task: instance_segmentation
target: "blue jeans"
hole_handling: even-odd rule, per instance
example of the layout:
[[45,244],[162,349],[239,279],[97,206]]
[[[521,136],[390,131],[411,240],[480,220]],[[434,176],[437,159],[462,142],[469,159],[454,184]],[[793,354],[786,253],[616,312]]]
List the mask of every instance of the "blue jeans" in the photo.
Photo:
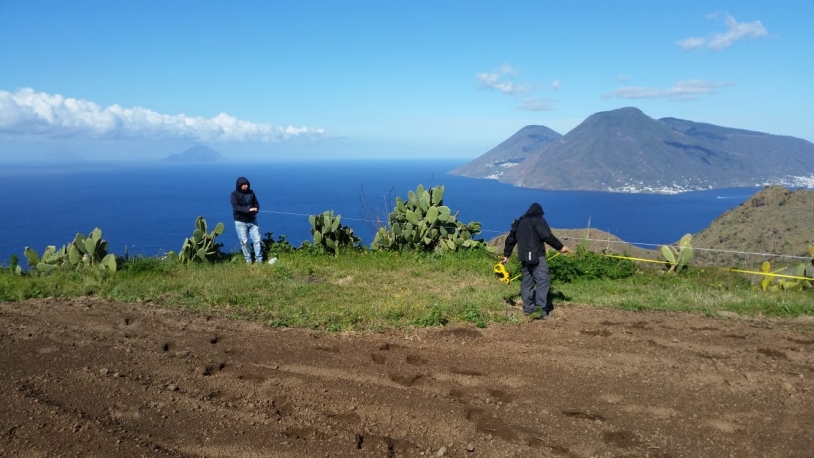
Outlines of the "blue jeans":
[[248,243],[250,236],[254,249],[254,258],[255,262],[262,263],[263,261],[261,247],[261,241],[259,227],[256,220],[248,223],[239,221],[235,221],[235,225],[238,237],[245,260],[249,265],[252,261]]
[[539,311],[544,315],[548,314],[552,308],[547,302],[547,297],[550,286],[550,278],[547,264],[545,259],[542,255],[538,264],[533,264],[521,263],[521,270],[522,274],[521,285],[521,295],[523,302],[523,312],[528,314]]

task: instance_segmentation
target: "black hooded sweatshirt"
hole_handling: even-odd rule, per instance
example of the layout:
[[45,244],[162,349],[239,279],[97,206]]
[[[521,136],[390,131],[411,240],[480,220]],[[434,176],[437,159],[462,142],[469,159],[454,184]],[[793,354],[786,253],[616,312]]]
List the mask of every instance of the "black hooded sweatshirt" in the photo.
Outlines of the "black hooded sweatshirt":
[[[230,198],[233,211],[234,220],[249,223],[255,222],[256,218],[256,213],[250,212],[249,208],[257,208],[259,212],[260,205],[254,193],[251,189],[250,184],[248,179],[244,177],[239,177],[236,181],[236,189],[231,194]],[[244,183],[249,184],[249,188],[245,192],[240,188]]]
[[518,245],[518,256],[520,261],[534,264],[538,262],[539,258],[544,258],[545,254],[544,242],[559,251],[563,248],[563,244],[553,235],[547,222],[543,217],[544,212],[540,204],[534,202],[524,215],[513,221],[510,232],[505,241],[504,253],[505,258],[511,256],[514,246]]

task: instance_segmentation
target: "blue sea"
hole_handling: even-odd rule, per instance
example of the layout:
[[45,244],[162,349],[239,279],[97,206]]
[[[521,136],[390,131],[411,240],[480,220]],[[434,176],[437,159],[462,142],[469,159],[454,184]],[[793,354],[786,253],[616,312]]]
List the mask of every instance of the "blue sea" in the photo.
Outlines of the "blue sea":
[[482,180],[446,175],[448,171],[466,161],[356,161],[189,165],[141,164],[5,166],[0,170],[0,263],[6,266],[12,253],[21,256],[27,245],[41,253],[47,245],[61,246],[72,241],[77,232],[87,233],[99,226],[112,252],[123,256],[126,248],[130,255],[153,256],[180,248],[184,239],[192,234],[196,217],[203,216],[211,228],[223,221],[227,230],[218,239],[229,252],[238,250],[229,197],[238,176],[247,176],[261,204],[259,222],[262,233],[271,232],[275,239],[284,234],[294,246],[311,239],[308,215],[330,210],[343,216],[343,224],[350,226],[368,245],[372,240],[376,216],[385,220],[396,196],[404,197],[419,184],[446,186],[444,203],[459,214],[460,221],[480,221],[487,240],[507,231],[513,219],[523,214],[530,204],[539,201],[552,228],[596,228],[615,234],[623,240],[648,246],[676,242],[683,234],[699,232],[722,213],[746,200],[760,188],[724,189],[668,195],[533,190],[509,186],[493,180]]

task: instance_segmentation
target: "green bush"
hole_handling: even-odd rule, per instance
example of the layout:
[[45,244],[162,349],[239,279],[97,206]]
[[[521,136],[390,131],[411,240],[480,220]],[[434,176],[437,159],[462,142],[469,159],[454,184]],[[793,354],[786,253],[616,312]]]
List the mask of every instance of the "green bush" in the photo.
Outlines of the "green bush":
[[579,248],[571,255],[553,257],[548,263],[552,282],[568,283],[580,280],[598,280],[602,279],[615,280],[631,277],[635,272],[634,262],[630,260],[609,257],[577,247]]
[[13,253],[10,257],[10,262],[8,268],[3,268],[2,264],[0,264],[0,273],[9,273],[17,275],[22,275],[22,269],[19,263],[19,256]]
[[288,242],[287,236],[283,235],[279,236],[277,240],[274,240],[272,232],[266,232],[263,239],[261,241],[264,259],[270,259],[273,257],[279,257],[280,254],[285,253],[292,253],[297,249]]
[[163,275],[169,273],[175,268],[172,263],[167,262],[155,257],[133,257],[133,258],[123,262],[120,269],[124,273],[132,275],[138,275],[152,273],[159,275]]

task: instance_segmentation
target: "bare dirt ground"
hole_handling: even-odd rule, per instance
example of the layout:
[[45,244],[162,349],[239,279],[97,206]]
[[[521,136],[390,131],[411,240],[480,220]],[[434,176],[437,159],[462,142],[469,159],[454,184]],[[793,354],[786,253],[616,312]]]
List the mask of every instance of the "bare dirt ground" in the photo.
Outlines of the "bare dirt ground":
[[660,313],[634,313],[583,306],[563,306],[554,311],[556,319],[525,324],[394,331],[377,334],[329,336],[307,330],[275,329],[255,323],[208,317],[155,306],[112,303],[94,299],[44,300],[0,304],[0,457],[69,456],[234,457],[409,456],[501,457],[506,456],[602,457],[814,457],[814,322],[808,319],[782,321]]

